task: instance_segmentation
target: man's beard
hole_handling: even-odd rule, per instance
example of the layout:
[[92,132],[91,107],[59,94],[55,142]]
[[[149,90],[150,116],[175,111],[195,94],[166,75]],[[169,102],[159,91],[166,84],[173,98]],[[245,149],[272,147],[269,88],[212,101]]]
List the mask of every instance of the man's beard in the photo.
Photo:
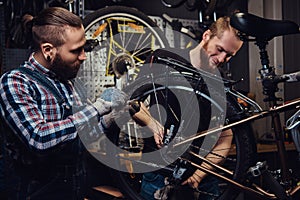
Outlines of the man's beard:
[[78,71],[80,67],[80,64],[74,64],[71,66],[64,62],[60,55],[58,54],[56,54],[51,65],[51,69],[58,77],[61,81],[65,81],[73,79],[77,76]]
[[[215,64],[211,62],[209,55],[206,54],[208,53],[206,53],[208,49],[208,42],[205,42],[202,48],[204,49],[207,59],[207,63],[206,61],[207,64],[203,66],[204,70],[208,71],[209,72],[213,72],[222,64],[218,63],[220,64]],[[202,53],[204,53],[203,51]],[[202,63],[202,60],[201,61]]]

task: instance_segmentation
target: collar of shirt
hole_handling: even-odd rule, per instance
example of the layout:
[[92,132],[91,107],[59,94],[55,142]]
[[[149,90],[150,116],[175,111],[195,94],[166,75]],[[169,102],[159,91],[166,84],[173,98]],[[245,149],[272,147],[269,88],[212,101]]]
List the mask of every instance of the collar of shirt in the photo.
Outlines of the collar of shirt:
[[56,77],[56,74],[45,67],[38,62],[34,57],[34,51],[30,56],[28,60],[28,63],[27,64],[40,72],[53,79],[57,78]]

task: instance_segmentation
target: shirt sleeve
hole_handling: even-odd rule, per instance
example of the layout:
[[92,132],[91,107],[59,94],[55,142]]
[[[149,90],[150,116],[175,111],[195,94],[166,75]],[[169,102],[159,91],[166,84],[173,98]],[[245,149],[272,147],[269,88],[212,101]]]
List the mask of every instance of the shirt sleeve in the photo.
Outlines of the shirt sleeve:
[[46,88],[38,88],[38,84],[33,84],[26,76],[15,73],[8,73],[1,77],[0,90],[1,97],[0,99],[2,114],[8,124],[13,130],[30,148],[38,151],[45,150],[58,146],[58,145],[74,139],[80,135],[79,132],[86,133],[88,127],[95,126],[99,126],[100,130],[104,129],[97,119],[97,111],[91,106],[86,106],[65,118],[62,118],[63,113],[60,113],[61,109],[54,97],[47,93]]

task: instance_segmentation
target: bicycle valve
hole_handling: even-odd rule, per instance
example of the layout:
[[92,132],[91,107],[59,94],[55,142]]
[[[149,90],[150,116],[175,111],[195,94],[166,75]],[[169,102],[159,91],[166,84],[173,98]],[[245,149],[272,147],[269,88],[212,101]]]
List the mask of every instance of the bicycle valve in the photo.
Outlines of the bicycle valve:
[[164,145],[168,145],[170,142],[171,138],[173,134],[174,128],[176,126],[172,125],[171,124],[169,131],[166,135],[164,141]]

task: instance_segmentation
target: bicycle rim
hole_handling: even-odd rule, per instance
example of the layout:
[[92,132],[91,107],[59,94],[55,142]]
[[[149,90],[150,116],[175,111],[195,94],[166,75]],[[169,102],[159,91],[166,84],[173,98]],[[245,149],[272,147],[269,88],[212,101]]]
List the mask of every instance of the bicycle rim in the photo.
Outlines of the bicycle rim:
[[110,6],[93,12],[86,16],[83,21],[87,40],[92,39],[98,41],[98,45],[90,52],[86,52],[87,56],[87,60],[83,64],[80,76],[86,79],[86,83],[88,84],[89,96],[92,100],[103,91],[106,87],[116,86],[121,89],[126,85],[133,81],[137,76],[141,67],[145,60],[153,50],[160,48],[164,48],[168,46],[168,42],[163,33],[154,22],[145,14],[135,9],[122,6]]

